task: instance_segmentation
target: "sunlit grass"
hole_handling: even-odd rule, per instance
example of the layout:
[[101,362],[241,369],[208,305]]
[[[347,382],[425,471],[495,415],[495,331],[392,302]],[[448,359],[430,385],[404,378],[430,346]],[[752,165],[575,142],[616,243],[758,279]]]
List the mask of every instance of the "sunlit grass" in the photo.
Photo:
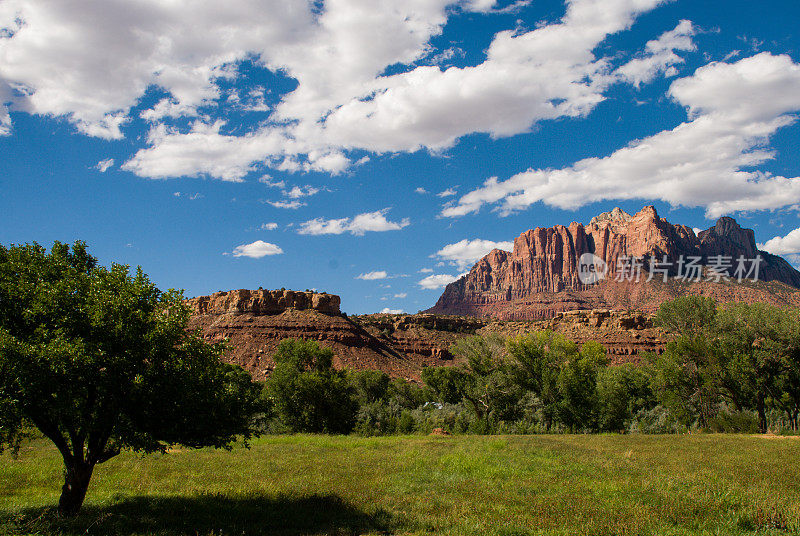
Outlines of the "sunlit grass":
[[254,442],[249,450],[238,448],[231,452],[178,450],[165,455],[124,454],[97,468],[82,515],[72,522],[60,521],[51,508],[58,500],[61,472],[59,454],[43,440],[27,445],[16,459],[0,456],[0,531],[13,533],[120,534],[491,534],[603,535],[620,534],[783,534],[800,532],[800,439],[720,435],[662,436],[573,436],[392,437],[380,438],[305,436],[267,437]]

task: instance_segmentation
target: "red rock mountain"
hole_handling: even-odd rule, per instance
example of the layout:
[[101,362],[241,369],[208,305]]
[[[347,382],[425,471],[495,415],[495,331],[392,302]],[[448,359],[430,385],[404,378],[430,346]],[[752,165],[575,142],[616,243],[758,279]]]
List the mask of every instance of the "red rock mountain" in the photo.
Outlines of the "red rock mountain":
[[[782,258],[756,249],[753,230],[741,228],[733,218],[721,217],[713,227],[696,235],[690,227],[670,223],[658,215],[654,207],[648,206],[632,216],[617,208],[592,219],[588,225],[574,222],[567,227],[560,225],[548,228],[537,228],[524,232],[514,241],[513,252],[494,250],[476,263],[468,274],[447,286],[436,304],[428,313],[467,315],[515,320],[533,320],[553,317],[556,312],[578,309],[633,309],[651,313],[663,301],[685,293],[709,295],[720,301],[763,301],[784,305],[800,305],[800,273]],[[753,259],[759,254],[763,260],[759,266],[758,281],[714,281],[706,268],[700,281],[676,279],[680,258],[699,257],[702,265],[708,266],[719,255],[732,258],[729,275],[734,275],[738,258]],[[579,276],[579,259],[586,253],[594,254],[607,264],[608,274],[597,283],[585,284]],[[618,277],[627,256],[646,259],[639,282]],[[662,274],[647,282],[647,258],[661,262],[671,277],[665,282]]]

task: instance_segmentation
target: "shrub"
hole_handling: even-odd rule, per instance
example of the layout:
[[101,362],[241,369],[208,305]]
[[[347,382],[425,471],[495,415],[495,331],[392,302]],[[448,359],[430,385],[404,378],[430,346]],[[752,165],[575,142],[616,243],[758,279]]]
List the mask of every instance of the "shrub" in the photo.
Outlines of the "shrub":
[[757,433],[759,429],[759,421],[757,413],[752,411],[732,410],[726,407],[720,411],[709,421],[708,430],[712,432],[723,433],[746,433],[748,434]]

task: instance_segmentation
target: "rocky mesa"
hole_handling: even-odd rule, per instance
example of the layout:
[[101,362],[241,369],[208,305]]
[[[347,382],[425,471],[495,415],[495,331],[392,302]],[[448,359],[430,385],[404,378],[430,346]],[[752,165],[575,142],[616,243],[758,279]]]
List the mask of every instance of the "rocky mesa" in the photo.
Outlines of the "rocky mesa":
[[[388,315],[375,315],[354,321],[340,312],[340,296],[323,293],[260,289],[256,290],[236,290],[188,299],[187,303],[193,313],[189,325],[190,329],[199,329],[206,340],[213,341],[227,340],[230,347],[225,359],[229,362],[241,365],[258,379],[264,379],[274,367],[273,354],[281,340],[288,338],[315,340],[335,351],[334,366],[340,368],[381,370],[393,376],[418,381],[422,367],[447,364],[453,362],[448,350],[456,334],[472,328],[459,327],[455,321],[442,325],[444,333],[434,334],[435,330],[417,322],[399,322]],[[465,318],[466,325],[472,326],[476,322]]]
[[[758,250],[752,230],[740,227],[732,217],[722,217],[712,227],[697,234],[690,227],[671,223],[658,215],[654,207],[648,206],[632,216],[617,208],[594,218],[585,226],[580,223],[528,230],[515,239],[512,252],[494,250],[477,262],[468,274],[448,286],[429,313],[466,315],[511,320],[538,320],[552,318],[559,312],[594,309],[635,310],[647,313],[655,311],[662,302],[687,293],[711,296],[719,301],[761,301],[782,305],[800,305],[800,273],[781,257]],[[749,260],[759,258],[757,280],[717,277],[708,271],[710,266],[716,264],[716,272],[735,276],[739,257]],[[596,256],[606,271],[603,279],[587,283],[580,273],[582,256],[587,253]],[[678,278],[690,257],[698,260],[700,278]],[[651,259],[664,272],[650,279],[648,269]],[[634,278],[631,257],[642,260],[639,277]],[[719,256],[727,258],[731,266],[722,269]],[[751,263],[745,266],[748,271],[753,267]],[[631,274],[620,274],[627,269]]]
[[225,356],[226,361],[241,365],[258,379],[264,380],[275,366],[272,355],[282,339],[291,338],[315,340],[335,351],[334,365],[338,368],[381,370],[393,376],[419,382],[423,367],[460,364],[450,349],[459,338],[475,335],[515,336],[550,328],[579,343],[594,339],[604,345],[612,362],[636,361],[643,351],[661,351],[667,335],[653,326],[647,314],[605,310],[577,311],[557,314],[548,320],[519,322],[490,320],[461,316],[425,314],[373,314],[348,317],[340,312],[339,296],[321,293],[258,289],[221,292],[186,300],[193,313],[190,323],[190,329],[199,329],[206,341],[228,340],[229,349]]

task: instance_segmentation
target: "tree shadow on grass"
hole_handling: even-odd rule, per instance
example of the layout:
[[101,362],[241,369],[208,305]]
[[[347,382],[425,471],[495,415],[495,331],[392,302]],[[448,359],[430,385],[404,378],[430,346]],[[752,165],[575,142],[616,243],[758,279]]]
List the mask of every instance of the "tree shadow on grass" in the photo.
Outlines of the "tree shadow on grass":
[[70,520],[61,519],[53,509],[29,509],[12,515],[0,513],[0,532],[33,534],[144,535],[240,536],[261,535],[355,535],[367,533],[389,534],[393,532],[392,516],[383,510],[367,513],[333,495],[317,495],[295,498],[253,494],[239,496],[215,495],[152,497],[122,497],[107,505],[84,507],[77,518]]

